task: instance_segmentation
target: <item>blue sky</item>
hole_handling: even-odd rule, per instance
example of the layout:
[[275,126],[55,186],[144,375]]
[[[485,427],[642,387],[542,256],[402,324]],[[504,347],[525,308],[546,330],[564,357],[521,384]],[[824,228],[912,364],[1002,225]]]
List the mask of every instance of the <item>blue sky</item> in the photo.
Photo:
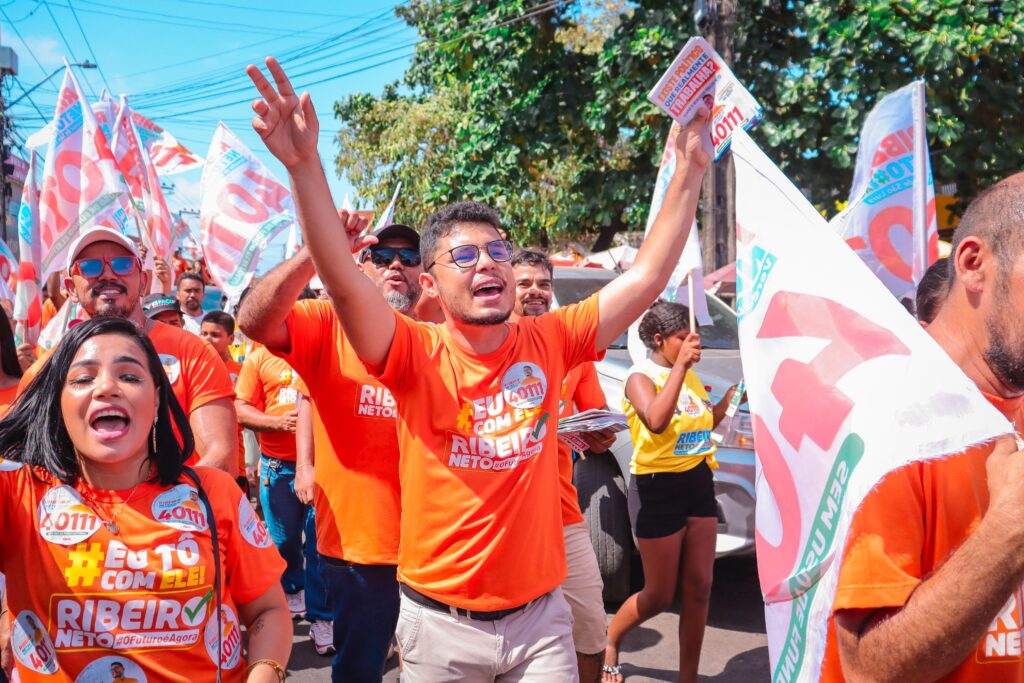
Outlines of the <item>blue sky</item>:
[[[401,77],[408,63],[417,34],[394,15],[395,0],[326,1],[292,0],[286,3],[269,0],[135,0],[0,0],[0,43],[17,51],[20,69],[16,79],[5,79],[10,103],[63,64],[61,60],[98,62],[99,69],[75,70],[87,95],[99,94],[105,86],[115,95],[126,94],[133,108],[157,122],[204,158],[217,122],[223,121],[285,182],[286,172],[267,152],[251,127],[250,99],[257,95],[243,69],[247,63],[260,63],[266,54],[280,56],[297,89],[309,89],[321,122],[320,152],[338,205],[351,186],[335,176],[333,158],[337,148],[333,135],[337,127],[331,111],[334,100],[354,92],[380,93],[385,84]],[[51,115],[61,78],[60,73],[8,111],[22,139],[40,128]],[[166,177],[175,186],[167,200],[172,209],[199,207],[198,172]],[[375,203],[364,197],[361,207],[382,210],[388,198]]]

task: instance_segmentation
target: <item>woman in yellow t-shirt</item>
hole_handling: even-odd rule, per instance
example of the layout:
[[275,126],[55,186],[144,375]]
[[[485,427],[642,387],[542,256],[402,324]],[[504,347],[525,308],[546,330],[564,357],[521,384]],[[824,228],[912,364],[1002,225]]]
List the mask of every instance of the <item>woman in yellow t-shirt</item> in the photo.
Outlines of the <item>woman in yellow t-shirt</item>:
[[659,301],[643,316],[638,335],[650,351],[650,358],[632,367],[627,376],[623,409],[627,416],[634,447],[627,498],[632,527],[637,538],[645,575],[645,587],[625,601],[610,624],[602,680],[611,683],[623,680],[618,664],[618,650],[627,631],[670,607],[678,591],[683,594],[680,615],[680,681],[696,681],[699,658],[707,616],[717,533],[717,512],[712,472],[717,466],[711,432],[724,415],[735,387],[713,406],[698,376],[691,369],[701,358],[700,336],[688,328],[689,311],[684,305]]

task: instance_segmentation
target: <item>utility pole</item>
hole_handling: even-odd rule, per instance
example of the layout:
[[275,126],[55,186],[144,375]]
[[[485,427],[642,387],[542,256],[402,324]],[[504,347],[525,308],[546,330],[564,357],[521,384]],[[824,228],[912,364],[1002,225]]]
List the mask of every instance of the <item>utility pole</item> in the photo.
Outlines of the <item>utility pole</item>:
[[8,142],[11,123],[6,111],[6,102],[4,98],[4,81],[7,76],[16,76],[18,72],[17,55],[11,47],[0,46],[0,238],[7,243],[8,235],[8,213],[12,191],[10,176],[14,172],[11,147]]
[[[735,174],[731,151],[727,151],[712,167],[711,172],[706,175],[702,189],[703,207],[701,229],[702,254],[705,272],[711,272],[736,260],[735,235]],[[735,18],[735,0],[694,0],[695,23],[706,39],[731,68],[733,64],[733,42],[732,35]]]

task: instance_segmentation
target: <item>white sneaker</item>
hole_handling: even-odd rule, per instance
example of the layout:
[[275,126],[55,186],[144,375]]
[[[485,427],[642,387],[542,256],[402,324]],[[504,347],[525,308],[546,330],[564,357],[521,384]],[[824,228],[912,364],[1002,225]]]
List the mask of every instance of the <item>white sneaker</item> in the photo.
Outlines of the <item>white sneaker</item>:
[[286,600],[293,620],[297,620],[302,619],[306,612],[304,594],[304,590],[300,590],[296,593],[292,594],[286,594]]
[[328,621],[319,620],[311,622],[310,631],[310,635],[313,641],[315,649],[318,655],[324,656],[333,655],[336,651],[333,642],[333,621]]

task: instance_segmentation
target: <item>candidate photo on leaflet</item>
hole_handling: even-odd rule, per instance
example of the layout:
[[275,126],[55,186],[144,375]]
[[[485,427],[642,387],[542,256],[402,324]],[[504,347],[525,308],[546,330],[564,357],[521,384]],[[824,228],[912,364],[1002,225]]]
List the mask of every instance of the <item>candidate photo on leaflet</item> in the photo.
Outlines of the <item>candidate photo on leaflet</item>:
[[[577,681],[578,671],[572,636],[572,614],[559,586],[567,574],[560,508],[557,433],[561,381],[574,366],[593,360],[651,304],[667,284],[694,219],[703,174],[710,162],[710,136],[704,111],[676,139],[678,163],[660,211],[631,268],[584,301],[543,315],[509,322],[515,298],[511,243],[502,237],[500,216],[490,207],[470,200],[445,206],[428,218],[420,236],[422,292],[439,303],[445,319],[440,326],[417,322],[394,311],[351,259],[339,258],[338,245],[346,234],[353,238],[363,228],[335,210],[317,148],[319,125],[308,92],[299,97],[273,57],[265,60],[275,85],[254,65],[246,68],[262,98],[254,101],[254,128],[271,152],[288,169],[305,242],[348,341],[368,370],[390,389],[397,404],[402,516],[398,565],[401,605],[396,633],[403,654],[403,678],[411,683],[441,681]],[[537,383],[523,390],[527,367]],[[506,634],[496,645],[493,635],[496,631]],[[523,571],[523,558],[529,558],[530,571]]]
[[[396,574],[399,540],[400,499],[395,401],[390,391],[369,374],[351,346],[329,301],[301,301],[301,290],[317,272],[306,247],[267,274],[254,287],[239,311],[241,328],[300,373],[302,394],[309,397],[304,414],[314,442],[312,495],[318,552],[333,615],[332,634],[335,653],[331,679],[337,683],[352,681],[378,681],[382,678],[399,613],[399,590]],[[419,251],[420,237],[410,225],[391,224],[344,244],[356,256],[357,266],[391,309],[417,319],[420,310],[422,261]],[[309,496],[309,466],[298,460],[304,456],[299,451],[296,464],[295,495]],[[366,226],[366,220],[346,213],[346,223],[356,235]],[[302,407],[296,435],[297,446],[304,424]]]
[[[106,652],[138,667],[150,681],[181,683],[215,679],[219,662],[223,681],[277,682],[290,654],[291,622],[279,580],[284,564],[247,499],[230,476],[218,469],[200,466],[191,474],[183,466],[193,447],[192,431],[151,341],[133,322],[119,316],[101,316],[72,327],[0,424],[0,452],[6,460],[0,471],[0,522],[7,531],[0,536],[0,571],[6,574],[15,666],[22,683],[42,683],[59,670],[63,680],[73,680]],[[242,653],[241,627],[247,631],[247,653]]]
[[[237,436],[233,386],[224,366],[210,346],[198,337],[176,327],[150,320],[144,314],[141,300],[150,283],[134,243],[120,232],[103,226],[95,226],[85,230],[71,245],[68,252],[66,284],[70,301],[81,306],[82,314],[86,319],[113,316],[130,320],[149,338],[164,361],[174,394],[187,414],[196,442],[196,451],[187,463],[218,467],[235,476],[237,467]],[[49,349],[24,375],[18,390],[22,392],[54,349]]]
[[[1024,611],[1021,599],[1024,565],[1024,455],[1011,437],[940,458],[910,463],[888,474],[869,492],[853,516],[839,570],[821,675],[821,681],[870,680],[917,681],[1020,681],[1024,676],[1020,632]],[[969,205],[953,235],[951,253],[944,267],[947,279],[926,331],[981,390],[986,399],[1020,430],[1024,422],[1024,222],[1024,174],[1016,174],[985,190]]]

